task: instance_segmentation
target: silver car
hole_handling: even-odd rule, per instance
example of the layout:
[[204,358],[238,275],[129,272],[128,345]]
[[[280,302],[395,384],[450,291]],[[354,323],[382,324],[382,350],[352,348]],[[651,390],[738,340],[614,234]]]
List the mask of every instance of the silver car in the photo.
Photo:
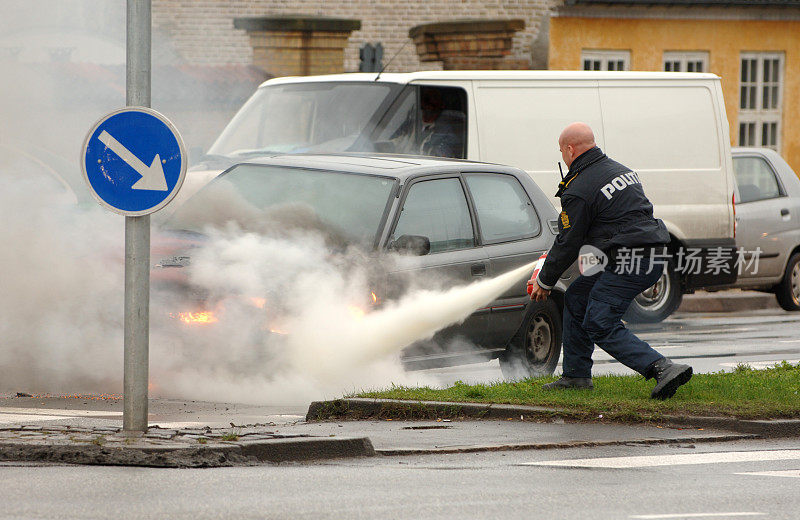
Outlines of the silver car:
[[[766,148],[734,148],[732,152],[736,184],[736,239],[739,250],[743,253],[744,261],[735,287],[773,292],[782,308],[788,311],[800,311],[800,180],[792,169],[777,152]],[[757,263],[752,260],[753,252],[760,250]]]

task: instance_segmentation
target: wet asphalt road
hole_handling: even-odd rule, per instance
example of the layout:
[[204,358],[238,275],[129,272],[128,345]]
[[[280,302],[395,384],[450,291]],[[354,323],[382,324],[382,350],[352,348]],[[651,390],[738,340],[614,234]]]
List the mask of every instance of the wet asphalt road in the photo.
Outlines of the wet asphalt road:
[[[784,360],[794,363],[800,363],[800,313],[792,313],[771,309],[733,313],[677,313],[660,324],[639,325],[630,327],[636,334],[664,355],[674,360],[692,365],[696,374],[732,370],[740,363],[746,363],[756,368],[762,368]],[[499,381],[502,377],[497,360],[483,363],[449,368],[419,371],[432,377],[438,384],[449,385],[458,380],[468,383]],[[595,364],[593,370],[593,375],[610,374],[633,374],[634,372],[616,361],[600,349],[596,349],[593,357]],[[560,363],[556,373],[561,371]]]
[[684,444],[664,446],[624,446],[448,455],[368,458],[333,461],[317,464],[292,464],[194,470],[50,465],[41,467],[0,463],[0,519],[32,518],[99,519],[303,518],[316,519],[364,518],[433,519],[557,519],[561,520],[680,519],[705,518],[727,520],[750,519],[796,519],[800,505],[800,450],[796,441],[748,441],[711,444]]

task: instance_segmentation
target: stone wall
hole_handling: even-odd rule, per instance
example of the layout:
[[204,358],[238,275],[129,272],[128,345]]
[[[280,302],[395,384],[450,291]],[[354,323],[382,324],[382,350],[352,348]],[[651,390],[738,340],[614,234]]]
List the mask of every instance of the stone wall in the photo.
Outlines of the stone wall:
[[[287,15],[307,15],[361,20],[361,29],[353,32],[345,52],[345,71],[358,71],[358,48],[364,43],[382,42],[384,47],[384,64],[399,51],[398,55],[386,70],[391,72],[442,69],[442,62],[420,62],[414,45],[408,37],[409,30],[415,26],[426,23],[470,19],[524,19],[525,28],[515,34],[510,58],[530,62],[532,58],[532,47],[539,30],[543,14],[548,14],[563,0],[291,0],[152,0],[154,30],[172,41],[173,48],[182,58],[193,64],[250,64],[253,60],[253,51],[246,31],[234,28],[234,18],[245,17]],[[540,64],[541,58],[532,60]]]

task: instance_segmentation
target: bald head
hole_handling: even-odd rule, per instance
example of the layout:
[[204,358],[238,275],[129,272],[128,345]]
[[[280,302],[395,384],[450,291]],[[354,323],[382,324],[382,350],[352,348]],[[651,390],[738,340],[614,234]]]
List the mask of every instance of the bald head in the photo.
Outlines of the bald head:
[[582,122],[573,122],[564,129],[559,137],[559,147],[566,165],[570,167],[575,158],[576,158],[588,150],[596,146],[593,132],[587,124]]

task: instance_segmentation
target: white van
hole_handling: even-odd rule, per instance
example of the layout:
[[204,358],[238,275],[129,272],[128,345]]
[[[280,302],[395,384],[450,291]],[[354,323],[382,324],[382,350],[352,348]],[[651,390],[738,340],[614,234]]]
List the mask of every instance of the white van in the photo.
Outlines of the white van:
[[[569,122],[584,121],[594,129],[598,145],[612,158],[637,171],[658,217],[664,221],[671,234],[675,264],[680,264],[687,249],[698,248],[705,257],[713,254],[734,256],[734,185],[727,120],[719,77],[712,74],[644,72],[526,71],[432,71],[394,74],[349,74],[307,77],[281,77],[265,82],[232,120],[192,174],[199,180],[213,176],[227,165],[257,155],[306,152],[373,152],[438,155],[512,165],[527,171],[558,208],[559,201],[553,197],[559,180],[557,135]],[[633,321],[661,321],[679,306],[683,293],[699,288],[733,283],[736,277],[731,257],[726,270],[690,271],[679,276],[673,268],[652,288],[638,297],[626,316]]]

